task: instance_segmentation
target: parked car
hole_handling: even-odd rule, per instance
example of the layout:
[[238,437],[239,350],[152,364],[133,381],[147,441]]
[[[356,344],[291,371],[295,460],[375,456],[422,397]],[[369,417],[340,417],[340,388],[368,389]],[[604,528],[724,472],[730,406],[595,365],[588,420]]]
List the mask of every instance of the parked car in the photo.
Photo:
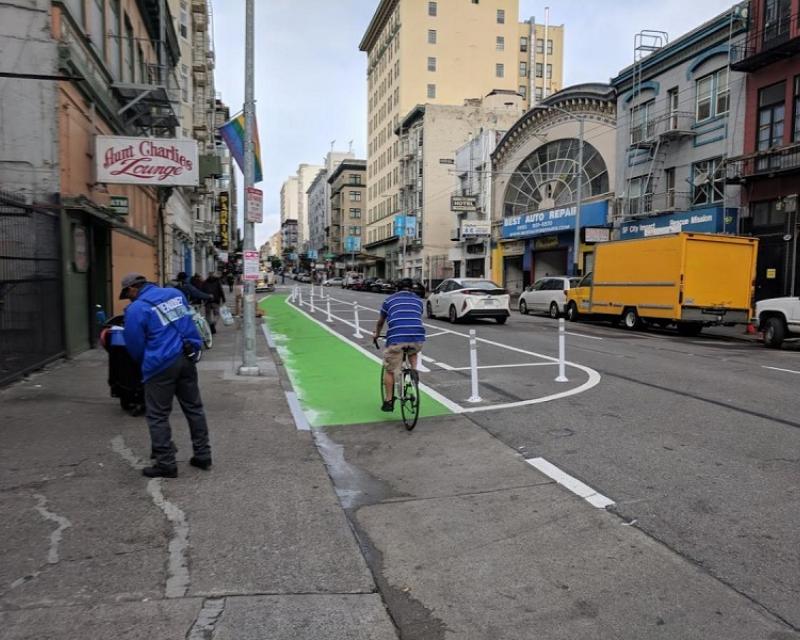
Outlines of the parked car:
[[781,297],[758,301],[755,306],[755,311],[759,329],[762,333],[764,345],[778,349],[786,339],[800,339],[800,297]]
[[568,291],[580,282],[581,277],[549,276],[540,279],[525,289],[521,295],[518,304],[519,312],[524,315],[531,312],[538,313],[546,313],[553,319],[558,318],[562,313],[566,313],[566,306]]
[[[424,299],[427,293],[425,286],[419,281],[413,281],[412,292],[419,296],[419,297]],[[397,286],[397,283],[394,284]]]
[[587,274],[579,284],[569,290],[566,315],[571,322],[585,316],[609,320],[632,330],[649,323],[662,327],[675,325],[681,335],[698,335],[705,326],[743,324],[750,322],[752,287],[755,276],[758,239],[749,237],[683,232],[675,234],[597,244],[595,251],[594,272]]
[[394,284],[390,282],[380,278],[373,280],[370,286],[369,290],[374,293],[391,293],[396,290]]
[[348,274],[343,280],[341,286],[347,289],[353,288],[353,289],[357,288],[355,285],[359,284],[363,279],[360,274]]
[[428,318],[434,318],[440,316],[446,316],[452,324],[464,319],[485,318],[494,318],[498,324],[504,324],[510,314],[510,297],[507,291],[490,280],[478,278],[450,278],[442,282],[429,297],[426,303],[426,310]]
[[309,283],[311,282],[311,278],[310,274],[306,273],[302,273],[298,278],[298,281],[302,283]]
[[352,288],[357,291],[371,291],[371,287],[374,282],[377,278],[365,278],[354,284]]
[[342,286],[345,278],[339,277],[333,277],[327,279],[323,282],[323,286],[329,287],[332,286]]

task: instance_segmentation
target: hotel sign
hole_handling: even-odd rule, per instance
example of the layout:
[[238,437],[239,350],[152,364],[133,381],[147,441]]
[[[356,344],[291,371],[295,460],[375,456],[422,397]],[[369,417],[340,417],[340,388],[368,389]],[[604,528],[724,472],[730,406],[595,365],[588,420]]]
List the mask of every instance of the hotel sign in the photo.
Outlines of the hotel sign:
[[197,141],[188,139],[149,138],[109,136],[96,136],[95,150],[96,172],[96,179],[98,183],[168,186],[197,186],[199,179]]
[[451,211],[456,212],[475,211],[477,207],[477,196],[451,196]]

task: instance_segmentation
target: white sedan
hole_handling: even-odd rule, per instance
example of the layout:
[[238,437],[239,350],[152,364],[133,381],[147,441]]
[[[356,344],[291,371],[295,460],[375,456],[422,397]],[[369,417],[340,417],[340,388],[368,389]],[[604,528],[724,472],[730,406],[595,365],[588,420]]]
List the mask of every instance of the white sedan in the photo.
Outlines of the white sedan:
[[323,282],[323,286],[342,286],[344,281],[343,277],[331,277]]
[[507,291],[493,282],[485,279],[477,278],[452,278],[444,281],[435,289],[426,302],[426,310],[428,318],[434,318],[438,316],[446,316],[452,324],[464,319],[485,318],[494,318],[498,324],[504,324],[510,314],[510,297]]
[[531,312],[538,313],[546,313],[552,318],[557,319],[562,313],[566,313],[566,302],[567,294],[570,288],[578,286],[581,277],[549,276],[538,280],[521,294],[519,301],[519,312],[524,315]]

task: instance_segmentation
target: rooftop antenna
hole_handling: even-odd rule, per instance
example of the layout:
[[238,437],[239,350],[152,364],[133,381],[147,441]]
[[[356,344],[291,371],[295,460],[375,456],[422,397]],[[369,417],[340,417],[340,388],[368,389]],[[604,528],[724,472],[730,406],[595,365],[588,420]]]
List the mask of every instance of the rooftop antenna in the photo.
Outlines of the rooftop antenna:
[[351,139],[348,144],[349,144],[349,153],[353,154],[353,140]]
[[334,148],[334,146],[336,141],[335,139],[330,142],[331,148],[331,152],[333,152]]

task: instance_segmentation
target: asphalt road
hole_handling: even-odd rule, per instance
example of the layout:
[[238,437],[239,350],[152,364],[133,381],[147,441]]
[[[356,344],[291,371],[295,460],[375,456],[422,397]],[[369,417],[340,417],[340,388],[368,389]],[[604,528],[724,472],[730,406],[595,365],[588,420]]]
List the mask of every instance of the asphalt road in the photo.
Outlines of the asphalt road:
[[[502,404],[507,407],[466,413],[467,417],[527,458],[542,457],[614,501],[613,511],[676,554],[697,565],[720,582],[794,628],[800,627],[800,420],[797,414],[800,353],[797,349],[769,350],[757,343],[702,335],[690,339],[665,331],[632,332],[598,323],[567,323],[567,359],[578,366],[566,368],[570,383],[554,383],[556,368],[549,359],[557,355],[557,323],[545,317],[513,315],[504,327],[489,321],[454,326],[444,321],[428,321],[427,367],[421,380],[465,408]],[[352,300],[360,303],[361,325],[372,327],[383,296],[333,289],[333,310],[334,315],[352,322]],[[475,328],[478,339],[481,404],[466,403],[470,390],[468,341],[464,334]],[[337,321],[331,327],[352,340],[352,327]],[[569,390],[573,394],[547,401],[548,397]]]

